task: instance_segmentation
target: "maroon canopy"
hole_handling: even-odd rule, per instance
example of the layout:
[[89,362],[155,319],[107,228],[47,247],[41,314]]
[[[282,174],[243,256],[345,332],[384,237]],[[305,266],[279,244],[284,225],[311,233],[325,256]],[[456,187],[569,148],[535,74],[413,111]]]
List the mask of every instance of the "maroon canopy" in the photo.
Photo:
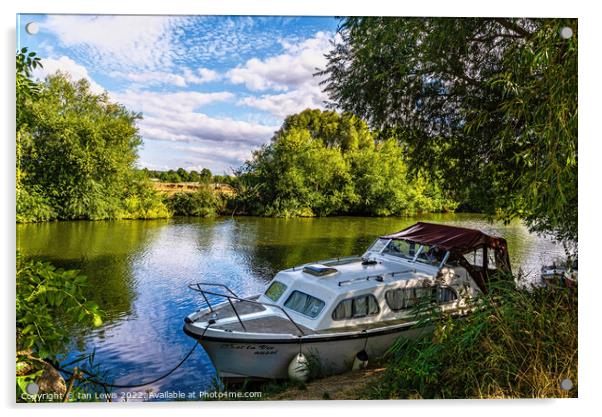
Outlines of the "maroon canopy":
[[[477,230],[445,225],[420,222],[399,232],[384,236],[381,238],[406,240],[421,244],[434,245],[450,252],[470,274],[482,291],[487,292],[487,284],[492,274],[499,270],[510,272],[510,263],[505,239],[491,236]],[[468,262],[464,255],[479,248],[483,248],[483,255],[479,265]],[[488,253],[491,249],[494,253],[495,264],[490,265]]]
[[407,240],[421,244],[434,245],[451,252],[461,254],[485,245],[491,248],[505,250],[506,246],[506,239],[491,236],[477,230],[439,224],[419,222],[397,233],[384,236],[381,238],[390,239],[398,239]]

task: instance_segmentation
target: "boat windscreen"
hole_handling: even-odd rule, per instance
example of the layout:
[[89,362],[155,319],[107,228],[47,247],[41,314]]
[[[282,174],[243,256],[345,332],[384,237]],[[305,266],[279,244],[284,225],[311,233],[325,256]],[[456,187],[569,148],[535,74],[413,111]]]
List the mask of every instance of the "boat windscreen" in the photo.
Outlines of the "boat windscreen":
[[386,246],[389,241],[389,239],[378,238],[367,250],[367,252],[373,252],[380,253]]
[[265,295],[273,301],[276,302],[282,295],[286,289],[287,287],[286,285],[278,281],[273,281],[269,288],[265,291]]
[[409,260],[413,260],[420,245],[418,245],[413,242],[408,241],[404,240],[391,240],[381,253],[403,258]]
[[416,261],[430,265],[437,265],[441,264],[445,257],[447,251],[441,249],[436,246],[422,245],[422,247],[416,258]]

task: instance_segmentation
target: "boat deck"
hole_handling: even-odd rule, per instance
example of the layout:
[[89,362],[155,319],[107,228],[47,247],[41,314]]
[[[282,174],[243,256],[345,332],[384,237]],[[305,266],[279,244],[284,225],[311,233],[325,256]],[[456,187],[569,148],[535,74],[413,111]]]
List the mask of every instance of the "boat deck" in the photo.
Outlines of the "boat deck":
[[[266,307],[260,304],[243,301],[232,302],[236,310],[236,313],[228,302],[215,307],[214,308],[218,320],[225,318],[235,317],[237,312],[239,316],[255,313],[258,313],[266,310]],[[209,311],[204,314],[199,316],[197,320],[200,321],[206,321],[211,318],[213,312]],[[254,301],[259,297],[257,296],[248,298],[250,301]]]
[[[212,327],[216,329],[235,331],[245,331],[253,333],[269,333],[286,334],[301,335],[298,328],[290,321],[288,319],[273,315],[247,320],[243,320],[245,328],[245,330],[238,321],[220,325],[219,322]],[[314,331],[302,325],[298,325],[305,335],[314,334]]]

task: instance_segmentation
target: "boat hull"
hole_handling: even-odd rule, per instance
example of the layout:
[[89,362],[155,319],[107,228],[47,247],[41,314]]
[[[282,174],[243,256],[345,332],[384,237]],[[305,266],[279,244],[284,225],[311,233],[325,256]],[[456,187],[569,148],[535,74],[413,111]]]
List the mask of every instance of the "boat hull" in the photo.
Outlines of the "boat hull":
[[296,340],[292,339],[238,340],[234,338],[214,338],[197,335],[185,327],[186,333],[198,339],[221,377],[228,378],[284,379],[289,377],[288,372],[289,365],[295,356],[300,352],[304,354],[311,366],[319,367],[321,374],[334,374],[351,370],[355,358],[358,352],[365,350],[369,359],[382,356],[398,337],[413,339],[431,331],[431,328],[416,328],[405,326],[380,331],[362,332],[354,332],[332,335],[314,335]]

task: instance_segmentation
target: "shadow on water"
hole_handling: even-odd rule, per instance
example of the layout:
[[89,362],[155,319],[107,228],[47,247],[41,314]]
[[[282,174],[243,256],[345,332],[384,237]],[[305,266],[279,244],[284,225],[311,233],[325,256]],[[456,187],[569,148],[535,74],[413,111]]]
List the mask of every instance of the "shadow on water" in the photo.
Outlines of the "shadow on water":
[[[281,219],[248,217],[207,219],[190,218],[150,221],[61,222],[17,225],[17,247],[24,256],[50,261],[59,267],[80,269],[89,279],[88,297],[96,301],[108,314],[108,319],[102,327],[73,335],[73,346],[68,357],[73,358],[80,352],[95,349],[97,361],[106,369],[110,370],[115,382],[126,384],[149,380],[171,368],[191,347],[194,342],[181,331],[183,317],[201,306],[200,300],[186,288],[189,283],[206,280],[224,283],[241,296],[249,296],[263,291],[266,284],[278,270],[308,262],[331,257],[361,254],[377,236],[400,230],[418,221],[431,221],[476,228],[505,237],[508,242],[513,268],[531,272],[539,270],[540,266],[562,253],[562,248],[547,239],[530,234],[519,221],[508,225],[489,223],[480,216],[467,214],[441,214],[407,218],[382,218],[350,217]],[[165,390],[196,391],[210,388],[215,372],[205,352],[200,348],[178,371],[151,388],[156,392]]]

